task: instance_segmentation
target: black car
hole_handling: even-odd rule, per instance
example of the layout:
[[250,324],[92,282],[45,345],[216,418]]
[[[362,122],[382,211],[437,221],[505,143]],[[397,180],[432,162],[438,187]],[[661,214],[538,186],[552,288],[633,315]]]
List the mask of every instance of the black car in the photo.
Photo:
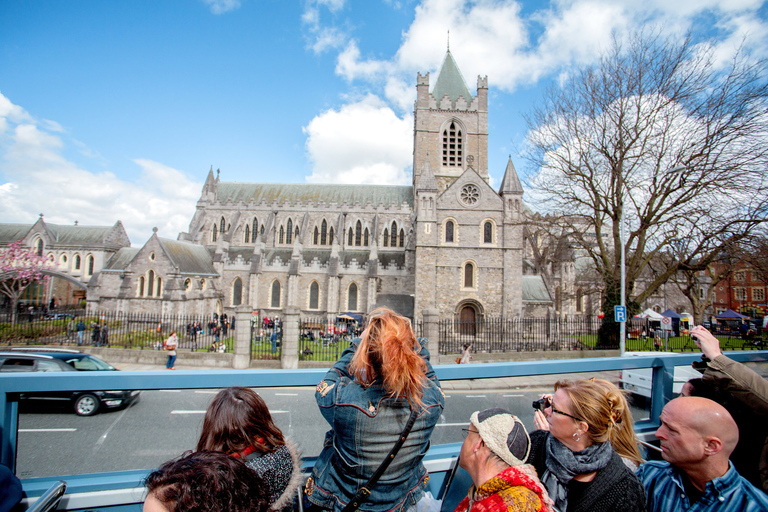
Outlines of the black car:
[[[117,369],[95,356],[70,350],[58,349],[12,349],[0,353],[0,372],[49,372],[72,371],[117,371]],[[139,400],[140,391],[136,390],[127,391],[111,390],[109,391],[79,391],[65,392],[23,393],[20,398],[29,402],[48,403],[55,401],[65,403],[74,410],[76,414],[83,416],[92,416],[102,409],[126,407]]]

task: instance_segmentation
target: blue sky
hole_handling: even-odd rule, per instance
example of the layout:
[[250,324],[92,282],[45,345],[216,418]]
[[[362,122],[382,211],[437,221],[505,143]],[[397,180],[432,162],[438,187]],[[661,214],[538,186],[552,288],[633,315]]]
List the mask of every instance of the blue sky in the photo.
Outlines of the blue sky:
[[122,220],[134,245],[142,245],[157,225],[161,236],[174,238],[188,227],[208,168],[219,169],[225,181],[410,184],[415,73],[429,71],[432,85],[445,54],[448,29],[451,50],[473,94],[478,74],[489,76],[489,175],[497,188],[510,154],[522,176],[534,171],[524,158],[526,129],[522,116],[550,84],[555,86],[581,66],[594,63],[614,32],[622,37],[643,24],[662,24],[664,34],[681,35],[688,31],[710,40],[724,64],[740,43],[755,57],[768,57],[768,26],[765,6],[758,0],[637,1],[633,0],[563,0],[559,1],[463,0],[112,0],[36,1],[6,0],[0,3],[0,221],[33,223],[40,213],[51,223],[106,225]]

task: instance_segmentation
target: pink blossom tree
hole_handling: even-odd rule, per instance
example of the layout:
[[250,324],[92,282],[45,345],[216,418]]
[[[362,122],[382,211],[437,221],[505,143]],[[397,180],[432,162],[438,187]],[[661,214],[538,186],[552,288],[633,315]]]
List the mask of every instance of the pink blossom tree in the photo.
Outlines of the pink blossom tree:
[[43,272],[50,269],[50,263],[46,257],[37,254],[34,248],[28,248],[23,246],[20,239],[3,249],[0,249],[0,293],[9,297],[11,301],[12,310],[11,325],[15,325],[16,319],[18,302],[24,291],[29,285],[35,282],[47,283],[50,277]]

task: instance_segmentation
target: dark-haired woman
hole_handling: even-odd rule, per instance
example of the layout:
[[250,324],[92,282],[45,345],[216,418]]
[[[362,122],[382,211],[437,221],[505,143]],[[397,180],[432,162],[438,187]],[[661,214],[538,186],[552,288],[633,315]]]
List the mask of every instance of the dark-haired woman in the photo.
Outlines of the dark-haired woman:
[[241,459],[265,481],[269,492],[270,511],[291,509],[301,481],[300,464],[300,454],[297,446],[284,437],[280,429],[275,425],[265,402],[259,395],[249,388],[237,387],[230,387],[219,392],[207,409],[200,438],[196,450],[211,450],[225,453],[234,458]]
[[428,476],[422,460],[428,448],[431,434],[444,408],[444,396],[430,363],[425,339],[417,340],[408,319],[384,308],[371,312],[361,340],[356,338],[317,386],[316,399],[322,414],[331,427],[326,435],[323,449],[314,466],[313,473],[306,484],[306,496],[311,503],[323,509],[341,511],[352,499],[361,486],[365,485],[384,460],[400,436],[413,410],[416,414],[415,422],[405,442],[377,483],[370,489],[371,495],[360,505],[359,510],[369,512],[408,511],[424,497]]

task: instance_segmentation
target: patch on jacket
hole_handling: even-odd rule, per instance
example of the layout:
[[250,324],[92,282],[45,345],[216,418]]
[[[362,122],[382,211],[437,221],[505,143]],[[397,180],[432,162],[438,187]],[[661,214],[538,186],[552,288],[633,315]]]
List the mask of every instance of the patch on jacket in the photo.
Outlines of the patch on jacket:
[[322,394],[320,395],[324,397],[335,387],[335,383],[329,386],[326,381],[322,380],[324,381],[319,382],[316,388],[316,392]]

